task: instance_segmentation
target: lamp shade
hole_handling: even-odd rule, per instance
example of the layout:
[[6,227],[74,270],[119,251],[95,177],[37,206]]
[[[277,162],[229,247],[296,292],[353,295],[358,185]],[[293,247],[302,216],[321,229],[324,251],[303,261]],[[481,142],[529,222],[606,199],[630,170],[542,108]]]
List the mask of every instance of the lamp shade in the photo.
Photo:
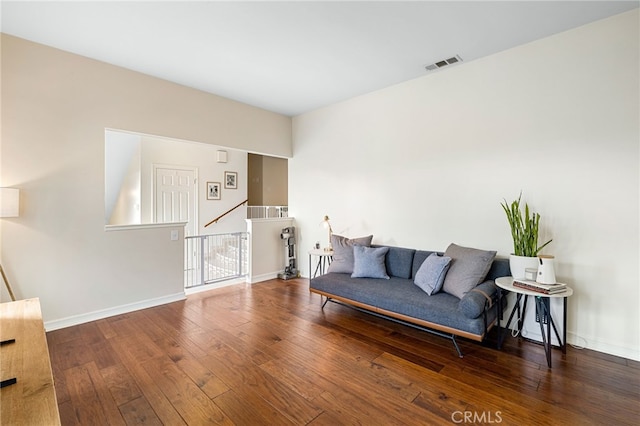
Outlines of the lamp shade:
[[0,188],[0,217],[6,218],[9,217],[19,217],[19,190],[15,188]]

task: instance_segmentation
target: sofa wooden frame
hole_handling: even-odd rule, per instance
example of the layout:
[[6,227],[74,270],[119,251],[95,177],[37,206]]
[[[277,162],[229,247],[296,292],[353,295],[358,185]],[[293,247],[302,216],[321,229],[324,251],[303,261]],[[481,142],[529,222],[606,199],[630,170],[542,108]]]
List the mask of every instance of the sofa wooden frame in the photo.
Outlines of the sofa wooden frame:
[[[322,297],[326,298],[321,307],[324,310],[325,305],[330,301],[334,303],[349,307],[365,313],[369,314],[404,325],[442,337],[447,338],[451,340],[460,358],[463,358],[463,354],[456,340],[457,336],[470,339],[478,342],[482,342],[487,334],[496,323],[498,316],[497,304],[486,302],[482,315],[484,323],[484,332],[480,335],[467,332],[450,327],[408,316],[342,297],[312,288],[310,288],[310,292],[318,294]],[[496,309],[496,318],[490,323],[488,323],[487,312],[495,307]]]

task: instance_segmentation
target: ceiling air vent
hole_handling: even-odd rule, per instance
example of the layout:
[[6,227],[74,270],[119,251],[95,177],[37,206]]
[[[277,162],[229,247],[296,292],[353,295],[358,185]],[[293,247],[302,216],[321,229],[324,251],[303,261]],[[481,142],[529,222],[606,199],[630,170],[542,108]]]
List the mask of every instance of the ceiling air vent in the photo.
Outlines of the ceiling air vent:
[[455,56],[444,60],[442,60],[437,62],[433,64],[428,65],[424,68],[428,71],[431,71],[436,70],[455,63],[462,62],[462,58],[458,55]]

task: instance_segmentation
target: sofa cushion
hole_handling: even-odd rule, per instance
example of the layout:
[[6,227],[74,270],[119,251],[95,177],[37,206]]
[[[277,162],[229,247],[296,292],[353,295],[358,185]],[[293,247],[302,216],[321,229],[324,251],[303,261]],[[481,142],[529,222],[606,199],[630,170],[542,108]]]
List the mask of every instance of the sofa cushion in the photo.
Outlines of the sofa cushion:
[[354,260],[353,253],[353,245],[367,246],[371,246],[372,236],[373,235],[351,239],[339,235],[335,235],[331,235],[331,243],[333,250],[333,259],[328,269],[328,272],[343,273],[347,273],[351,274],[353,271]]
[[[334,295],[343,299],[356,301],[363,304],[383,309],[413,318],[431,322],[479,336],[484,333],[484,322],[482,318],[471,319],[462,314],[459,309],[460,299],[449,294],[442,292],[429,296],[414,284],[412,280],[392,277],[388,280],[376,279],[352,279],[349,274],[329,273],[313,278],[310,282],[310,288],[325,294]],[[495,318],[496,309],[489,310],[487,320],[490,324]]]
[[416,250],[412,249],[396,247],[390,247],[386,257],[386,263],[387,273],[391,276],[408,279],[411,278],[413,260],[414,254]]
[[389,250],[389,247],[383,247],[375,248],[355,245],[357,246],[353,246],[354,262],[353,272],[351,275],[352,278],[374,278],[389,279],[385,265],[385,257]]
[[479,284],[483,282],[491,266],[497,251],[489,251],[459,246],[455,244],[450,244],[444,254],[452,259],[449,271],[447,272],[443,286],[443,291],[459,298],[462,299],[466,293]]
[[485,281],[468,292],[464,296],[459,302],[458,309],[465,317],[472,319],[478,318],[483,312],[487,304],[491,307],[496,300],[497,296],[497,289],[494,283],[490,281]]
[[439,256],[435,253],[434,253],[427,257],[418,270],[414,279],[414,283],[429,295],[435,294],[441,290],[445,277],[450,265],[451,258],[446,256]]
[[507,276],[511,276],[511,273],[509,265],[509,259],[505,258],[496,258],[493,262],[486,277],[486,280],[494,280],[497,278]]

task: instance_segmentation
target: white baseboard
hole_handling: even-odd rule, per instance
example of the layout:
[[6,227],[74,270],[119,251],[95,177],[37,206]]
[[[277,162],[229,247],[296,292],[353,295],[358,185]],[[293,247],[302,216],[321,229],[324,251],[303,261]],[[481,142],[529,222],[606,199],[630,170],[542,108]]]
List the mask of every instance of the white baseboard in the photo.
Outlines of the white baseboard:
[[258,282],[265,281],[277,278],[277,275],[283,271],[277,271],[275,272],[267,273],[254,276],[251,276],[247,277],[247,281],[251,284],[257,283]]
[[640,361],[640,349],[637,347],[625,346],[618,344],[604,341],[588,336],[580,336],[568,331],[567,341],[571,345],[596,351],[636,361]]
[[210,290],[224,287],[239,284],[244,284],[248,282],[246,278],[237,278],[237,279],[221,281],[216,283],[207,284],[186,289],[185,292],[187,296],[193,294],[202,292]]
[[98,320],[113,316],[148,308],[165,304],[186,299],[185,292],[178,293],[157,298],[144,300],[142,301],[106,309],[68,317],[57,320],[48,321],[44,323],[45,331],[51,331],[68,327]]
[[[591,336],[583,336],[579,335],[567,329],[567,344],[581,349],[583,348],[631,360],[640,361],[640,349],[637,347],[626,346],[597,339]],[[533,332],[524,330],[523,337],[532,339],[541,342],[542,338],[539,332]],[[511,325],[511,331],[517,328],[515,319]],[[505,328],[506,317],[500,325]]]

